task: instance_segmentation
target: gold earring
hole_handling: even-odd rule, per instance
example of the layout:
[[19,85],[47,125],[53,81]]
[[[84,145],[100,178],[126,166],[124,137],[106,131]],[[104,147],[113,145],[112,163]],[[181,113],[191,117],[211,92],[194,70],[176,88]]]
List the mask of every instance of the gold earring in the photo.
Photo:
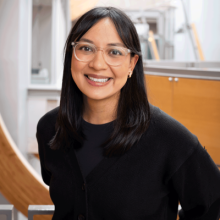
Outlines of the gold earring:
[[128,77],[129,78],[131,78],[132,71],[130,71]]

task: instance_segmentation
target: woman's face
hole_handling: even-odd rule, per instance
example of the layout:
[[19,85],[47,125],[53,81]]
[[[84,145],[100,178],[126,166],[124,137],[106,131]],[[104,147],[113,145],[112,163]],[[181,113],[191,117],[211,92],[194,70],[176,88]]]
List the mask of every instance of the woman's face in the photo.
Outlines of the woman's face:
[[[123,63],[119,66],[111,66],[106,63],[103,57],[102,51],[98,50],[93,60],[88,62],[81,62],[75,58],[74,54],[72,54],[71,69],[72,76],[77,86],[81,91],[84,95],[84,98],[96,100],[117,99],[119,98],[121,88],[124,86],[127,80],[133,80],[128,78],[129,72],[133,70],[138,59],[138,54],[131,58],[130,54],[128,53]],[[116,29],[112,21],[108,18],[104,18],[97,23],[85,33],[82,37],[79,42],[89,41],[93,43],[96,47],[106,48],[109,44],[119,44],[125,47],[123,42],[118,34]],[[97,78],[98,80],[103,79],[110,79],[106,82],[97,82]]]

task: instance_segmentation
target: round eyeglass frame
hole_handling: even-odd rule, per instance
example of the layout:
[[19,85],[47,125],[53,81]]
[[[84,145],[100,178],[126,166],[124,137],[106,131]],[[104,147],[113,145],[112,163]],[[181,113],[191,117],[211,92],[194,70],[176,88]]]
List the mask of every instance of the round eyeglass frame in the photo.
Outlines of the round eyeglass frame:
[[[95,57],[95,55],[93,59],[87,61],[83,61],[81,60],[76,56],[75,47],[76,46],[82,42],[72,42],[71,44],[74,48],[74,55],[77,60],[81,62],[85,62],[86,63],[92,61]],[[99,48],[100,51],[101,49],[103,57],[106,63],[111,66],[119,66],[123,64],[116,65],[113,65],[108,63],[105,58],[105,56],[103,52],[104,48],[99,47],[97,47],[93,44],[91,43],[86,43],[92,45],[93,45],[96,51],[95,53],[97,53],[98,49]],[[127,54],[132,52],[130,49],[126,48],[120,47],[121,48],[128,53],[125,55],[127,56]]]

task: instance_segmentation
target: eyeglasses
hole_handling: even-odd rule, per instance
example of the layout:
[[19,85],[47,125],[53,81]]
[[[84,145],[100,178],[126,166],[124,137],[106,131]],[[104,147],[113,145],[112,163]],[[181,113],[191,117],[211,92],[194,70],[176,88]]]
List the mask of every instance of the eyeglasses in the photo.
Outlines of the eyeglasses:
[[99,49],[93,44],[85,42],[73,42],[71,43],[74,48],[74,55],[77,60],[84,62],[88,62],[93,60],[98,50],[102,51],[103,56],[106,63],[112,66],[118,66],[123,64],[128,53],[131,53],[131,50],[123,47],[115,46],[109,46],[105,48],[99,48]]

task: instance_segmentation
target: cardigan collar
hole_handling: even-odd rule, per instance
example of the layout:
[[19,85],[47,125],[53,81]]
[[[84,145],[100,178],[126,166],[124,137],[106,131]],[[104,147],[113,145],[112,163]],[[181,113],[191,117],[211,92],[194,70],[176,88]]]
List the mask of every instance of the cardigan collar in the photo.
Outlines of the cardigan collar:
[[120,158],[120,156],[109,157],[111,158],[104,157],[95,167],[85,178],[83,177],[81,169],[75,152],[74,149],[71,149],[67,154],[67,152],[64,154],[66,159],[67,160],[69,165],[73,172],[73,173],[77,173],[77,175],[81,176],[81,177],[86,184],[91,186],[96,183],[99,179],[100,178],[106,173],[108,169],[116,163]]
[[[148,134],[148,129],[149,131],[150,125],[147,130],[142,136],[138,143],[134,144],[131,148],[122,155],[120,156],[104,157],[95,167],[85,178],[83,177],[81,169],[75,152],[74,148],[72,148],[67,152],[64,154],[66,159],[68,162],[72,171],[79,176],[81,176],[81,179],[84,180],[82,181],[88,185],[86,186],[92,187],[92,185],[96,183],[105,173],[107,173],[110,167],[114,166],[117,162],[118,161],[127,156],[135,153],[135,151],[139,149],[140,150],[138,146],[143,145],[144,147],[144,143],[147,141],[143,137]],[[153,112],[152,110],[153,106],[151,104],[150,106],[151,110],[151,114]]]

